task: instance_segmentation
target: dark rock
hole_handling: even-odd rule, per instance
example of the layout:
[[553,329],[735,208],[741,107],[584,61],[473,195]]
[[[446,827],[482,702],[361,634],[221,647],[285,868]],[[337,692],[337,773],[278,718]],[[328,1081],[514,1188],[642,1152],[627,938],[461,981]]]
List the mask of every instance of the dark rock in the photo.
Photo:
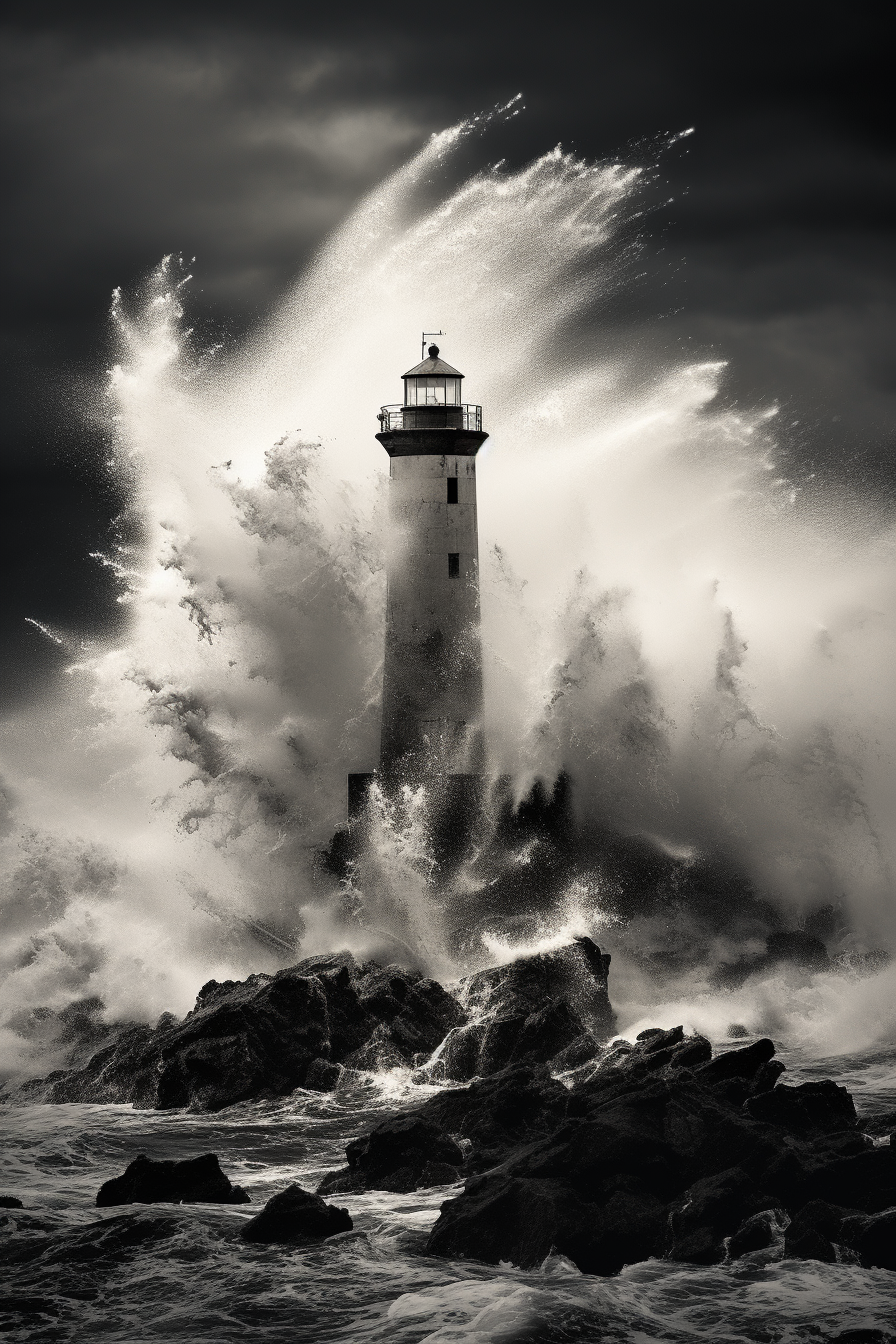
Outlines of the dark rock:
[[793,1199],[799,1205],[815,1199],[872,1214],[879,1213],[896,1205],[896,1148],[878,1147],[821,1165],[804,1167],[798,1179],[793,1182]]
[[64,1102],[132,1103],[137,1106],[161,1109],[183,1107],[214,1111],[247,1099],[286,1095],[307,1082],[311,1070],[311,1087],[327,1088],[336,1080],[332,1067],[377,1068],[408,1064],[421,1053],[428,1058],[450,1030],[466,1021],[458,1000],[433,981],[398,967],[358,966],[349,952],[311,958],[275,975],[254,975],[241,982],[207,982],[199,992],[194,1010],[181,1022],[164,1015],[155,1029],[142,1024],[119,1031],[81,1067],[23,1087],[18,1094],[24,1099]]
[[382,1122],[369,1135],[351,1142],[346,1147],[347,1168],[326,1175],[318,1186],[318,1194],[340,1191],[379,1189],[400,1192],[456,1180],[465,1156],[457,1143],[432,1122],[417,1115],[406,1115]]
[[838,1259],[835,1244],[844,1240],[843,1229],[844,1223],[854,1211],[850,1209],[834,1205],[824,1200],[815,1199],[802,1206],[795,1215],[785,1234],[785,1255],[792,1258],[811,1259],[833,1264]]
[[730,1023],[725,1034],[732,1039],[738,1039],[747,1038],[750,1034],[748,1030],[744,1025],[737,1023]]
[[305,1089],[323,1092],[329,1092],[335,1089],[343,1071],[342,1066],[320,1058],[316,1058],[309,1066],[305,1079]]
[[102,1185],[96,1199],[97,1208],[132,1203],[217,1203],[240,1204],[249,1202],[249,1197],[239,1186],[233,1186],[221,1170],[217,1156],[212,1154],[182,1161],[156,1161],[140,1154],[126,1169],[122,1176],[109,1180]]
[[832,1133],[854,1128],[857,1122],[855,1106],[847,1090],[831,1081],[810,1082],[795,1086],[780,1084],[773,1089],[745,1100],[744,1109],[752,1118],[798,1132],[816,1130]]
[[768,1209],[759,1212],[746,1219],[729,1239],[727,1245],[728,1256],[733,1260],[754,1252],[766,1249],[776,1244],[786,1221],[786,1215],[780,1209]]
[[722,1053],[701,1066],[698,1071],[700,1082],[707,1084],[714,1084],[732,1079],[752,1079],[760,1068],[775,1055],[775,1047],[771,1040],[763,1038],[746,1047]]
[[735,1167],[695,1182],[678,1198],[670,1211],[669,1222],[672,1241],[668,1252],[669,1259],[701,1264],[719,1263],[725,1257],[724,1238],[735,1233],[752,1214],[767,1210],[774,1201],[761,1191],[741,1168]]
[[582,1021],[562,999],[555,999],[535,1010],[527,1016],[502,1016],[464,1026],[451,1033],[432,1070],[435,1077],[464,1081],[497,1073],[511,1065],[544,1063],[577,1041],[588,1040],[597,1048],[594,1038],[585,1033]]
[[445,1202],[426,1245],[426,1254],[472,1258],[493,1264],[503,1260],[527,1269],[539,1265],[558,1243],[559,1227],[586,1221],[587,1212],[561,1181],[515,1179],[497,1172],[468,1180],[462,1196]]
[[292,1184],[268,1201],[260,1212],[242,1227],[240,1235],[244,1241],[266,1244],[295,1242],[303,1240],[320,1240],[353,1229],[353,1222],[346,1209],[327,1204],[317,1195],[306,1191],[296,1184]]
[[461,981],[458,994],[473,1017],[525,1019],[555,1000],[562,1000],[598,1040],[607,1040],[615,1032],[615,1016],[609,1002],[607,981],[610,959],[588,937],[579,937],[569,944],[551,951],[520,958],[502,966],[485,969]]
[[24,1207],[22,1201],[15,1197],[6,1195],[0,1195],[0,1208],[16,1209]]
[[594,1060],[601,1052],[601,1046],[591,1034],[586,1032],[574,1039],[571,1043],[561,1050],[549,1060],[551,1070],[557,1073],[568,1072]]
[[465,1088],[452,1089],[433,1096],[420,1108],[419,1115],[449,1133],[469,1141],[474,1145],[473,1166],[479,1170],[500,1160],[510,1151],[552,1131],[566,1115],[570,1094],[562,1084],[552,1079],[546,1066],[524,1066],[507,1069],[493,1076],[475,1081]]
[[553,1248],[570,1259],[584,1272],[605,1275],[616,1273],[624,1264],[637,1262],[659,1252],[665,1232],[665,1211],[661,1202],[644,1192],[615,1190],[599,1205],[584,1203],[566,1183],[559,1180],[518,1178],[499,1171],[469,1180],[463,1196],[445,1202],[427,1244],[427,1253],[439,1255],[472,1255],[491,1264],[506,1261],[527,1269],[542,1262]]
[[858,1253],[863,1266],[881,1268],[896,1271],[896,1208],[891,1208],[866,1219],[859,1233],[849,1242]]
[[831,1241],[821,1233],[817,1231],[808,1231],[801,1236],[787,1238],[785,1242],[785,1255],[792,1258],[816,1260],[825,1263],[836,1263],[837,1259],[836,1249]]

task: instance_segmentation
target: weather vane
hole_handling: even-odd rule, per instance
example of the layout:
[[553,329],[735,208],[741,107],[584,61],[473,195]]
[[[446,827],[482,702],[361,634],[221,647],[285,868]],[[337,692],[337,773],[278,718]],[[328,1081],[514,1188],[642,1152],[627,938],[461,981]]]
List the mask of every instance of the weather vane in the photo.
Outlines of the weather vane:
[[421,360],[425,359],[427,337],[443,336],[448,333],[442,331],[434,332],[427,332],[422,332],[421,347]]

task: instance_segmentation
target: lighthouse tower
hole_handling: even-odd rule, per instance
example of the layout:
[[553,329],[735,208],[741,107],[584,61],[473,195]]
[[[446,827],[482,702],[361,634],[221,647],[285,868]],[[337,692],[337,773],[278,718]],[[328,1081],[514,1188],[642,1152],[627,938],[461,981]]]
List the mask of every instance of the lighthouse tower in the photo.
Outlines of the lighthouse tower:
[[488,435],[481,430],[481,408],[462,402],[462,374],[440,358],[439,346],[429,345],[427,358],[403,375],[404,404],[384,406],[379,415],[381,430],[376,436],[390,457],[390,542],[387,566],[387,600],[380,774],[386,781],[440,776],[472,784],[482,772],[482,689],[476,484],[476,454]]

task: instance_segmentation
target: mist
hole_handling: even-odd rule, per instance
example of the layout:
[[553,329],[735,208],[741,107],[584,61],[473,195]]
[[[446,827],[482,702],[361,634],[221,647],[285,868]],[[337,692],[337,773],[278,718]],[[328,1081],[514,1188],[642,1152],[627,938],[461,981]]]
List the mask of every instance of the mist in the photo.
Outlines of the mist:
[[[96,997],[109,1021],[187,1011],[201,983],[273,968],[333,946],[370,954],[394,945],[443,978],[467,968],[447,936],[448,898],[436,879],[418,799],[379,807],[366,862],[340,881],[319,860],[345,816],[346,774],[376,767],[383,628],[386,461],[373,439],[379,405],[394,400],[421,330],[444,329],[444,355],[463,372],[490,436],[479,457],[480,557],[489,770],[522,800],[538,779],[548,788],[566,771],[578,823],[639,840],[686,868],[707,855],[728,865],[792,929],[827,907],[836,911],[838,969],[816,976],[755,980],[734,999],[650,979],[632,950],[651,935],[648,918],[621,917],[598,849],[578,878],[543,899],[529,942],[582,926],[614,950],[621,1025],[683,1017],[701,1030],[751,1014],[750,1029],[770,1030],[773,1015],[816,1049],[849,1048],[886,1028],[893,971],[858,974],[856,957],[893,946],[893,710],[887,687],[893,649],[892,526],[821,480],[797,486],[778,465],[775,400],[750,415],[721,404],[724,363],[672,363],[635,346],[584,339],[582,320],[608,308],[636,271],[646,172],[624,163],[589,163],[556,149],[518,172],[498,167],[450,186],[452,153],[479,122],[445,131],[358,207],[252,337],[234,348],[202,349],[189,333],[190,281],[180,258],[166,258],[137,295],[116,295],[112,310],[120,351],[102,404],[111,435],[110,468],[127,487],[143,540],[106,553],[128,615],[125,637],[72,650],[64,689],[5,723],[2,1050],[5,1068],[30,1067],[34,1011]],[[489,911],[476,930],[481,961],[513,953],[513,919],[498,927]],[[715,963],[750,949],[720,916]],[[476,909],[477,881],[468,872],[463,900]]]

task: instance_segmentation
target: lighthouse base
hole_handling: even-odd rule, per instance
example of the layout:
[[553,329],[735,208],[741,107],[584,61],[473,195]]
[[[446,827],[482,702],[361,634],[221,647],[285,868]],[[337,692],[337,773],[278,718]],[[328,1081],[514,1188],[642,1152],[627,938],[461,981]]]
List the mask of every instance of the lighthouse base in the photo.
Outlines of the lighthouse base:
[[[427,810],[427,828],[433,856],[440,867],[450,869],[463,858],[482,812],[486,783],[483,775],[470,773],[437,774],[425,782],[429,799]],[[366,808],[369,789],[372,783],[378,782],[387,794],[399,788],[402,781],[387,778],[377,773],[359,772],[348,775],[348,823],[361,821]]]

